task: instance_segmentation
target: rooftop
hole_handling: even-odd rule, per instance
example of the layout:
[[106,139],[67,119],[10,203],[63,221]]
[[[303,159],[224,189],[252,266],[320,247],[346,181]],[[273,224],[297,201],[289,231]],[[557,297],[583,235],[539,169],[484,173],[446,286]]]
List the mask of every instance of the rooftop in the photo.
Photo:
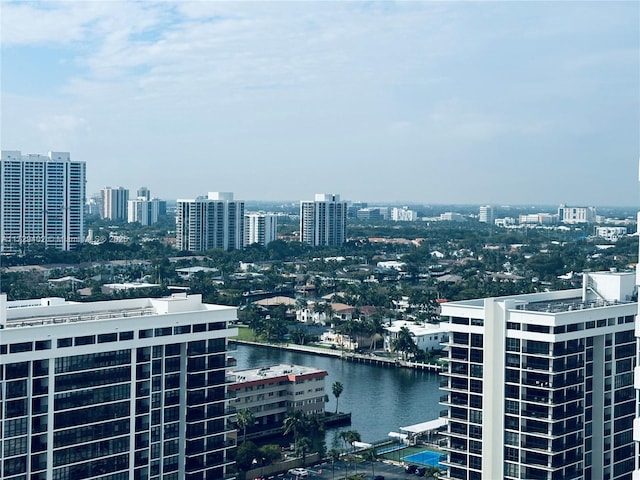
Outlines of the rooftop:
[[267,378],[271,378],[287,376],[297,376],[310,374],[325,373],[325,371],[317,368],[297,365],[283,364],[279,364],[270,366],[241,370],[237,370],[231,373],[236,376],[236,382],[246,382],[258,380],[263,380]]
[[62,324],[123,318],[132,318],[153,315],[206,311],[233,308],[224,306],[208,304],[203,304],[201,295],[187,295],[183,293],[177,293],[168,297],[160,298],[145,298],[101,301],[97,302],[69,302],[61,298],[56,297],[22,301],[14,301],[6,302],[6,319],[5,328],[10,328]]

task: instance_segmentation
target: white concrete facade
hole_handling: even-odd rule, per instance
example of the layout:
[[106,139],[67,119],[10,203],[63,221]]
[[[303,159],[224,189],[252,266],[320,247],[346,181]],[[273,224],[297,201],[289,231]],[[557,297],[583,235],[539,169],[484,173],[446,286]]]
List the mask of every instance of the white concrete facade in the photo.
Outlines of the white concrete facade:
[[179,250],[192,251],[205,251],[212,248],[218,248],[226,250],[242,249],[244,240],[244,201],[233,200],[233,194],[229,192],[209,192],[208,197],[199,197],[195,199],[178,199],[176,210],[176,246]]
[[129,223],[137,222],[144,226],[152,225],[158,221],[161,209],[161,200],[157,199],[148,199],[145,197],[139,197],[132,200],[128,200],[127,217],[128,224]]
[[440,402],[447,407],[447,475],[443,478],[472,480],[502,478],[507,480],[524,479],[540,480],[619,479],[629,478],[634,468],[635,451],[632,436],[636,405],[633,389],[633,368],[635,357],[634,321],[638,310],[633,273],[585,273],[585,286],[580,289],[446,303],[442,305],[442,316],[448,318],[449,340],[446,344],[449,362],[442,389],[445,393]]
[[257,244],[264,246],[277,239],[277,215],[263,212],[257,212],[255,213],[247,213],[244,217],[244,246],[246,247],[253,244]]
[[410,209],[406,206],[401,208],[393,207],[391,210],[391,221],[415,221],[418,219],[418,215],[416,211]]
[[183,479],[194,478],[211,479],[232,478],[233,461],[229,455],[235,433],[227,397],[228,374],[227,338],[238,333],[229,323],[237,318],[235,307],[202,304],[200,295],[176,295],[160,299],[149,298],[68,304],[62,299],[44,299],[28,302],[0,302],[3,314],[0,332],[0,370],[3,379],[0,405],[4,414],[0,420],[0,438],[3,444],[3,480],[30,478],[54,479],[97,478],[123,479],[152,478]]
[[480,206],[479,211],[479,222],[485,223],[494,224],[495,218],[495,212],[494,208],[490,205],[486,205],[484,206]]
[[43,243],[48,247],[53,247],[63,250],[69,250],[78,244],[83,242],[85,237],[84,222],[84,209],[86,201],[86,166],[85,162],[71,160],[69,152],[50,152],[46,155],[30,154],[23,155],[20,151],[8,151],[2,150],[0,162],[0,250],[6,252],[16,252],[29,243]]
[[448,338],[448,331],[442,328],[440,324],[419,323],[403,320],[393,321],[390,326],[385,327],[384,342],[384,349],[391,352],[393,342],[397,339],[399,331],[403,328],[407,328],[411,334],[412,338],[419,349],[425,351],[442,350],[442,343]]
[[314,201],[300,201],[300,240],[305,243],[315,246],[326,245],[338,245],[343,244],[346,240],[346,226],[347,202],[340,201],[340,195],[330,194],[316,194]]
[[129,196],[129,190],[122,187],[114,188],[110,187],[106,187],[101,190],[102,208],[102,218],[112,220],[127,220],[127,212]]
[[561,223],[568,224],[576,224],[595,223],[597,212],[595,207],[571,207],[561,204],[558,209],[558,218]]

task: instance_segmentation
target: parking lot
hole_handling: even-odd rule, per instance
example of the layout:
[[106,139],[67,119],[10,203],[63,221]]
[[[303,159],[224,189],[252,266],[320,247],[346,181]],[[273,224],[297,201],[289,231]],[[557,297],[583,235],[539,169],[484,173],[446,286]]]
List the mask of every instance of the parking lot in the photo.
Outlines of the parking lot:
[[[414,474],[409,474],[405,472],[403,467],[381,462],[374,462],[373,469],[370,462],[363,462],[357,465],[357,471],[352,464],[339,461],[333,465],[328,463],[306,467],[309,475],[305,480],[341,480],[348,476],[359,474],[364,474],[368,480],[373,478],[374,474],[383,476],[385,480],[417,480],[425,477],[418,477]],[[304,480],[285,473],[268,479],[289,480]]]

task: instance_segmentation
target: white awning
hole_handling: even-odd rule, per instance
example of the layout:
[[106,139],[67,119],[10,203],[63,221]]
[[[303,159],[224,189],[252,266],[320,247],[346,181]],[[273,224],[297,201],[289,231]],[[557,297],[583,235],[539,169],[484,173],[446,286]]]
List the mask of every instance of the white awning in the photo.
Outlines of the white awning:
[[404,427],[399,428],[400,431],[409,433],[414,434],[424,433],[436,430],[443,427],[447,424],[447,420],[443,418],[439,418],[434,420]]

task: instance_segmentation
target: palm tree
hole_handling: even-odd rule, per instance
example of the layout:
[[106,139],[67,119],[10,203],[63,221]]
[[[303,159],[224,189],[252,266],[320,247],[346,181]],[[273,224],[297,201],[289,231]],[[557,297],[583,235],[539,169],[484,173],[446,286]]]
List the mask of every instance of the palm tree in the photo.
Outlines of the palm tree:
[[249,425],[253,425],[255,418],[253,413],[248,409],[242,409],[237,412],[236,420],[237,426],[243,430],[243,443],[246,439],[246,430]]
[[407,355],[415,353],[417,347],[410,332],[409,328],[402,326],[399,331],[396,339],[394,339],[391,346],[392,346],[393,351],[401,352],[404,359],[406,359]]
[[375,470],[374,466],[376,461],[378,457],[377,454],[375,447],[371,447],[373,448],[370,448],[364,452],[363,457],[371,462],[372,474],[373,477],[375,477]]
[[297,444],[300,435],[305,429],[307,422],[306,414],[301,410],[293,410],[288,413],[283,422],[283,434],[287,435],[291,433],[294,435],[294,444]]
[[335,479],[335,463],[340,457],[340,452],[337,448],[333,448],[328,451],[328,457],[331,461],[332,465],[332,480]]
[[333,383],[332,388],[332,392],[334,395],[336,399],[336,408],[335,412],[337,415],[338,411],[338,404],[339,398],[341,394],[343,391],[344,387],[342,383],[338,381],[337,381]]

